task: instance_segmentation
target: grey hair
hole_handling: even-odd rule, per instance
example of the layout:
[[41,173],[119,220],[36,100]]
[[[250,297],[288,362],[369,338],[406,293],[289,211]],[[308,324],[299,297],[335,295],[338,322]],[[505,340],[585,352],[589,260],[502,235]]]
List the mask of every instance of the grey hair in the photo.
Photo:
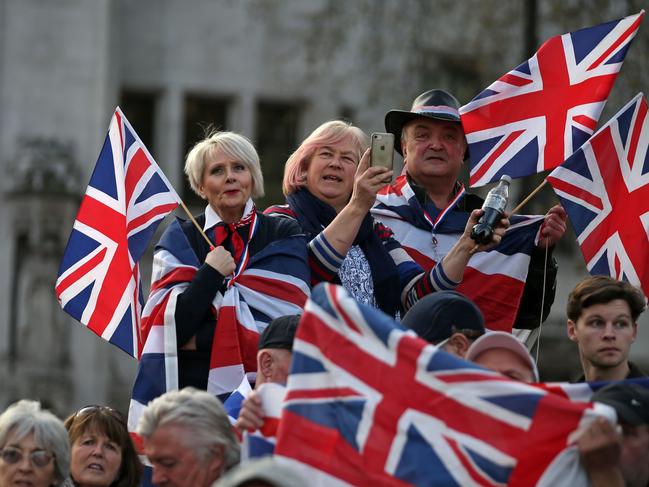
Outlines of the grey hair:
[[201,197],[199,190],[208,158],[218,149],[227,156],[244,164],[251,173],[253,184],[252,198],[256,198],[264,196],[264,183],[258,154],[250,140],[238,133],[223,131],[216,131],[194,145],[186,157],[184,170],[189,180],[192,190]]
[[225,471],[239,463],[240,451],[239,444],[234,434],[226,412],[221,402],[208,392],[189,387],[183,389],[168,392],[151,401],[145,409],[137,425],[137,432],[144,438],[150,437],[158,427],[169,424],[179,425],[191,432],[192,446],[196,445],[196,454],[204,461],[208,456],[212,446],[224,446]]
[[62,485],[69,476],[70,462],[70,447],[68,435],[62,421],[49,411],[41,409],[39,401],[21,400],[8,407],[0,417],[0,448],[4,448],[10,437],[19,441],[32,434],[39,447],[49,451],[54,455],[55,467],[55,472],[57,479],[57,485]]

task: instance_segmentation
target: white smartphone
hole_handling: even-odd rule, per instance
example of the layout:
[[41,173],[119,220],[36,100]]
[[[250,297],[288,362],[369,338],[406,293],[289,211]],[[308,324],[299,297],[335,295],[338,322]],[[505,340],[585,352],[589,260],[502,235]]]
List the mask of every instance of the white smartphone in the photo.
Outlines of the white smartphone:
[[394,135],[391,133],[374,132],[371,136],[371,145],[370,166],[379,166],[387,168],[393,170],[394,143]]

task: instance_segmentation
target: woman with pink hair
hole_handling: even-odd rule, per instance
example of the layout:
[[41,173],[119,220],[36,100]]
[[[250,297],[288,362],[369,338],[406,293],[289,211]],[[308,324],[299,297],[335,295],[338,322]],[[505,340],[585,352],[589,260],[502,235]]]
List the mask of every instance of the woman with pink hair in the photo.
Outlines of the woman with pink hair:
[[406,252],[394,238],[390,229],[374,221],[369,211],[374,203],[377,191],[391,181],[392,171],[382,167],[369,167],[369,152],[366,133],[346,122],[337,120],[327,122],[315,129],[286,161],[283,183],[286,205],[270,206],[264,213],[296,220],[308,236],[313,284],[323,281],[341,283],[351,295],[359,301],[379,308],[391,316],[406,310],[421,297],[431,292],[456,288],[461,279],[465,264],[451,251],[442,262],[425,272]]

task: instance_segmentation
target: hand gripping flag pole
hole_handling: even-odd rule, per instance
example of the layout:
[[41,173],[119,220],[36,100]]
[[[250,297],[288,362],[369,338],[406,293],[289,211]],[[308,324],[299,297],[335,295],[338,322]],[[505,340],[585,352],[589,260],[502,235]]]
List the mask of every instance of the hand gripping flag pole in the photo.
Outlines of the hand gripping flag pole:
[[62,259],[55,287],[57,297],[64,311],[98,335],[138,359],[143,346],[140,330],[140,319],[143,302],[140,278],[139,263],[162,219],[180,204],[205,239],[210,242],[118,106],[114,112],[104,144],[101,150],[84,196]]

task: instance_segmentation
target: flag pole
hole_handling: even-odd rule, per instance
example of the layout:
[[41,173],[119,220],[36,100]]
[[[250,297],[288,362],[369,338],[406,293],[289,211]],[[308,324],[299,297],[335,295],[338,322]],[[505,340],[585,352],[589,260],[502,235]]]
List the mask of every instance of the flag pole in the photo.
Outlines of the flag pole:
[[547,179],[544,179],[540,185],[535,189],[520,203],[510,212],[511,215],[515,214],[519,211],[544,187],[547,182]]
[[182,200],[179,199],[180,204],[187,215],[196,228],[206,241],[210,247],[210,249],[214,249],[214,245],[209,239],[195,219],[187,207]]

